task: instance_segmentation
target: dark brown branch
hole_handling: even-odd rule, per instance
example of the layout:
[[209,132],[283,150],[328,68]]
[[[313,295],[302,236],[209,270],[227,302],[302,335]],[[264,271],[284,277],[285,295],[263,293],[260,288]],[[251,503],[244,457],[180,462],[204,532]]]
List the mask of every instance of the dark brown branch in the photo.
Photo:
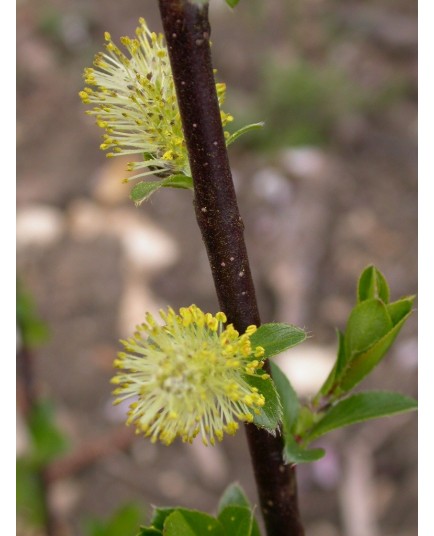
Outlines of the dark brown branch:
[[[194,183],[196,216],[208,254],[220,306],[237,329],[242,332],[251,324],[261,324],[243,234],[243,223],[239,212],[229,164],[216,91],[210,52],[210,27],[208,19],[208,5],[198,5],[188,0],[158,0],[173,73]],[[280,436],[274,437],[252,425],[247,425],[246,429],[259,495],[260,502],[268,536],[302,536],[304,532],[298,512],[295,470],[284,465],[282,457],[283,444]]]

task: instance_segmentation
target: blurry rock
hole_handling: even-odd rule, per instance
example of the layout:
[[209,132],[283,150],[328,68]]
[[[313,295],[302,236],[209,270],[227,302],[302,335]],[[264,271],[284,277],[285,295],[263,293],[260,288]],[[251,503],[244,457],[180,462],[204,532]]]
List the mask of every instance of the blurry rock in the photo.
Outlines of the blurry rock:
[[281,173],[277,170],[269,167],[258,170],[252,177],[253,188],[257,197],[275,205],[286,204],[291,199],[292,187],[290,181]]
[[328,521],[315,522],[315,523],[308,526],[308,532],[310,536],[340,536],[340,533],[338,529]]
[[118,209],[114,212],[110,214],[107,225],[120,239],[128,262],[131,268],[140,272],[150,272],[157,271],[170,266],[176,261],[179,255],[178,247],[174,241],[169,235],[138,212],[135,212],[131,209],[126,208],[124,209]]
[[91,240],[95,238],[106,230],[109,231],[107,227],[107,221],[105,211],[102,209],[95,203],[87,199],[76,199],[70,203],[68,210],[69,226],[69,230],[74,238],[80,240]]
[[28,453],[30,445],[29,440],[29,436],[26,425],[23,419],[19,413],[17,413],[16,418],[16,453],[17,457],[22,456]]
[[306,147],[291,148],[283,151],[280,157],[280,162],[283,168],[290,174],[302,179],[323,179],[327,173],[329,168],[329,163],[326,154],[319,148],[306,146]]
[[157,479],[157,485],[159,489],[167,498],[172,499],[177,499],[181,497],[187,491],[188,487],[187,482],[181,473],[173,470],[167,470],[160,473]]
[[61,517],[69,515],[74,508],[81,496],[81,487],[76,480],[68,479],[67,480],[63,479],[63,480],[54,481],[50,486],[49,493],[50,504],[57,515],[61,516]]
[[124,337],[131,336],[138,324],[144,321],[145,312],[149,312],[158,318],[158,311],[166,305],[155,298],[152,294],[148,287],[144,285],[140,277],[132,275],[127,276],[124,290],[119,305],[119,332]]
[[107,159],[105,163],[100,167],[96,174],[94,181],[93,194],[96,199],[102,203],[110,206],[117,205],[126,201],[128,197],[130,186],[122,182],[122,178],[128,176],[128,172],[126,171],[127,165],[131,158],[120,156],[119,157]]
[[17,237],[17,249],[24,248],[31,246],[40,247],[42,248],[50,246],[60,240],[64,232],[64,220],[60,210],[46,205],[32,205],[25,208],[19,209],[17,213],[16,231]]
[[304,343],[279,355],[275,360],[278,365],[288,378],[299,395],[304,396],[310,396],[315,394],[327,377],[334,363],[336,350],[308,343]]
[[215,485],[216,487],[221,486],[227,481],[228,475],[228,465],[224,453],[218,444],[212,448],[206,447],[199,437],[190,445],[186,445],[187,452],[192,458],[192,464],[199,473],[203,481],[211,486]]

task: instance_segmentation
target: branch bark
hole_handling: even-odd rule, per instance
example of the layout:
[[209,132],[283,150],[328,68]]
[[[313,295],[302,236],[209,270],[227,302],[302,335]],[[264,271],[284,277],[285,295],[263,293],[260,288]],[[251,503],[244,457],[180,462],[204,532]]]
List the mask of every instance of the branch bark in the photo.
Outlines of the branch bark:
[[[194,203],[197,221],[206,247],[220,307],[238,330],[243,333],[250,324],[261,325],[243,232],[244,228],[237,203],[221,121],[210,52],[210,28],[208,16],[208,4],[198,4],[188,0],[159,0],[159,4],[177,95],[194,184]],[[303,536],[304,532],[300,519],[298,507],[295,468],[285,465],[282,458],[283,442],[279,434],[275,437],[253,425],[245,425],[256,480],[261,508],[268,536]]]

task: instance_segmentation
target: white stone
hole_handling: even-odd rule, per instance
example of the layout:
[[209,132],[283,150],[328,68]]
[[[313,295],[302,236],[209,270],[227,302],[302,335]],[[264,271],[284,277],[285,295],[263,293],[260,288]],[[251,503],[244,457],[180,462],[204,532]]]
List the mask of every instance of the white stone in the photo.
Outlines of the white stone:
[[336,348],[331,348],[308,343],[303,344],[282,353],[275,360],[278,365],[288,378],[298,394],[302,396],[312,396],[317,392],[327,377],[332,368],[336,355]]
[[62,213],[59,209],[45,205],[32,205],[25,208],[19,209],[17,213],[16,229],[17,245],[18,249],[31,246],[43,248],[50,246],[59,241],[63,235],[65,226]]
[[132,209],[118,209],[110,215],[107,224],[120,239],[125,255],[127,261],[132,269],[142,272],[154,272],[171,266],[177,259],[179,255],[179,250],[177,245],[173,239],[164,231],[149,220],[138,213],[134,213]]
[[318,179],[323,177],[328,167],[328,163],[326,155],[322,150],[315,147],[307,147],[293,148],[284,150],[281,155],[280,162],[284,169],[289,173],[298,177],[306,179],[313,178]]

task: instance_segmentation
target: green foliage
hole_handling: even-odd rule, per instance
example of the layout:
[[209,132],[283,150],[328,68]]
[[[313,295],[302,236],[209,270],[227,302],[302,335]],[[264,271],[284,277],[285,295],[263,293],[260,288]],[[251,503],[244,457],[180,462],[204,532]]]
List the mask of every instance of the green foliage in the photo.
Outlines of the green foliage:
[[165,521],[163,534],[166,536],[196,536],[206,534],[212,536],[225,536],[225,531],[219,520],[212,517],[207,514],[197,511],[182,509],[177,509],[170,514]]
[[228,506],[219,513],[218,518],[226,533],[232,536],[244,536],[252,534],[253,514],[249,508],[238,506]]
[[413,411],[417,409],[417,402],[412,398],[393,392],[371,391],[373,392],[364,392],[355,394],[339,401],[329,409],[316,425],[314,425],[304,439],[305,441],[309,442],[335,429],[372,419]]
[[21,458],[17,460],[16,467],[16,506],[17,514],[29,525],[33,527],[42,527],[45,522],[45,518],[46,514],[43,499],[43,485],[40,474],[35,470],[35,465],[28,459]]
[[43,499],[44,493],[41,470],[50,462],[67,449],[67,441],[54,423],[54,413],[52,405],[45,401],[37,404],[31,409],[28,419],[28,427],[30,443],[30,450],[24,457],[17,459],[16,468],[16,491],[17,513],[31,526],[39,527],[44,525],[46,513]]
[[226,2],[230,7],[234,8],[239,2],[239,0],[226,0]]
[[393,303],[389,303],[389,287],[383,275],[374,266],[369,266],[362,274],[359,280],[357,292],[358,303],[351,312],[347,324],[347,328],[344,334],[339,333],[339,348],[337,361],[331,373],[319,393],[317,398],[321,396],[334,398],[341,396],[357,385],[382,360],[404,324],[411,314],[414,297],[403,298]]
[[383,275],[374,266],[369,266],[362,274],[359,280],[357,292],[357,303],[349,317],[345,333],[338,332],[338,349],[336,361],[328,377],[319,392],[311,401],[301,404],[289,381],[276,364],[271,364],[273,379],[282,403],[283,417],[283,435],[285,442],[283,454],[286,462],[294,464],[314,461],[325,455],[324,449],[307,449],[308,445],[314,440],[335,429],[377,418],[413,411],[418,407],[415,400],[397,393],[379,392],[365,392],[352,395],[348,392],[359,383],[384,357],[405,322],[411,314],[414,297],[407,297],[389,304],[389,287]]
[[[85,528],[85,536],[135,536],[137,533],[137,529],[143,517],[143,513],[140,507],[133,504],[129,504],[122,507],[113,514],[108,520],[104,521],[94,519],[86,521]],[[148,536],[162,534],[158,531],[141,533]]]
[[268,323],[260,326],[255,333],[252,334],[250,338],[252,346],[262,346],[265,351],[264,359],[272,357],[290,348],[299,344],[305,340],[307,336],[304,330],[293,325],[281,323]]
[[[249,502],[241,486],[237,483],[233,483],[226,488],[219,502],[218,509],[218,517],[225,516],[224,512],[231,511],[230,508],[240,508],[244,510],[248,510],[250,513],[251,521],[250,532],[246,532],[252,536],[260,536],[260,532],[258,524],[253,514],[253,511]],[[240,518],[240,525],[242,519],[245,518],[245,511],[237,510],[232,512],[232,516],[230,517]]]
[[390,291],[386,280],[379,270],[372,266],[368,266],[363,272],[359,279],[357,293],[358,303],[375,298],[381,299],[383,302],[388,303],[390,296]]
[[28,427],[31,439],[31,452],[29,456],[33,463],[37,467],[42,467],[47,464],[65,451],[68,445],[67,441],[63,434],[58,428],[54,421],[54,410],[52,404],[47,401],[42,401],[32,407],[28,421]]
[[243,127],[238,130],[230,135],[226,140],[226,146],[230,145],[237,140],[240,136],[253,130],[261,129],[264,125],[263,121],[258,123],[250,124]]
[[158,181],[142,181],[136,184],[132,189],[130,193],[130,197],[134,202],[137,207],[159,189],[163,187],[168,188],[188,189],[193,191],[193,181],[191,177],[181,174],[173,175]]
[[227,487],[220,499],[218,507],[219,514],[225,507],[231,506],[250,507],[249,502],[241,486],[237,483],[233,483]]
[[48,337],[48,329],[45,323],[41,321],[36,311],[34,301],[31,295],[24,291],[20,282],[17,282],[16,310],[17,320],[17,324],[20,330],[23,344],[30,348],[41,344],[47,341]]
[[[225,491],[220,499],[217,517],[213,517],[208,514],[199,511],[182,508],[157,508],[154,513],[149,527],[141,527],[137,536],[201,536],[205,535],[218,536],[260,536],[259,528],[256,520],[253,515],[253,511],[241,487],[237,484],[232,484]],[[101,536],[93,534],[89,536]]]
[[284,430],[290,433],[294,431],[298,418],[300,410],[300,404],[296,393],[288,379],[274,362],[270,362],[273,380],[281,400],[283,412],[283,422],[282,422]]
[[267,122],[267,127],[250,141],[265,149],[272,149],[284,146],[313,145],[321,145],[327,142],[338,119],[350,111],[359,107],[362,101],[359,88],[355,87],[344,73],[338,71],[332,66],[320,66],[306,62],[299,62],[283,69],[281,65],[272,65],[268,63],[264,73],[265,82],[260,99],[260,104],[254,110],[261,109],[261,117]]
[[[278,427],[282,417],[282,409],[279,396],[273,382],[270,378],[265,379],[258,376],[245,375],[244,378],[247,383],[252,387],[257,388],[259,392],[265,397],[265,405],[259,409],[252,409],[253,421],[258,427],[266,429],[273,433]],[[255,411],[259,411],[258,415]]]

